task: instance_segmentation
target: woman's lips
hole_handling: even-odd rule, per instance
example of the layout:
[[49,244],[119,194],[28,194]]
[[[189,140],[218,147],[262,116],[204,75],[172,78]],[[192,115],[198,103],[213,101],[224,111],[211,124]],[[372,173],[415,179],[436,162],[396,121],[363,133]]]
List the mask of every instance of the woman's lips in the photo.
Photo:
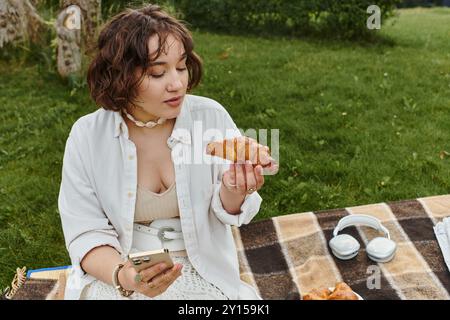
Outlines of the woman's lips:
[[182,100],[182,96],[177,97],[176,99],[166,100],[165,103],[173,107],[178,107],[180,104]]

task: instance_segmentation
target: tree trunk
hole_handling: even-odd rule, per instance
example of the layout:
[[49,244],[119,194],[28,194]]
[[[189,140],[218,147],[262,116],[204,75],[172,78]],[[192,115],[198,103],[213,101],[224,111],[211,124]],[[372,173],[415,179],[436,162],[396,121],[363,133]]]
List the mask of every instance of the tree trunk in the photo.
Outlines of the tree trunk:
[[76,74],[80,72],[82,67],[82,58],[83,54],[91,54],[94,49],[94,45],[96,40],[98,27],[101,21],[101,0],[61,0],[61,7],[62,9],[59,14],[56,23],[58,45],[57,58],[57,65],[59,74],[63,77],[67,77],[72,74]]
[[81,69],[81,36],[80,21],[77,16],[80,11],[79,7],[75,6],[67,9],[65,8],[60,12],[56,21],[57,43],[58,43],[57,52],[57,69],[59,74],[64,78],[69,76],[69,75],[78,73]]
[[84,48],[86,54],[90,54],[93,50],[94,45],[96,41],[98,28],[101,22],[101,0],[61,0],[61,8],[66,8],[71,5],[77,5],[81,10],[81,28],[83,37],[82,38],[82,44]]
[[0,0],[0,49],[8,43],[16,44],[20,42],[25,42],[30,41],[34,43],[38,42],[42,39],[41,36],[47,27],[43,19],[40,17],[32,3],[28,0]]

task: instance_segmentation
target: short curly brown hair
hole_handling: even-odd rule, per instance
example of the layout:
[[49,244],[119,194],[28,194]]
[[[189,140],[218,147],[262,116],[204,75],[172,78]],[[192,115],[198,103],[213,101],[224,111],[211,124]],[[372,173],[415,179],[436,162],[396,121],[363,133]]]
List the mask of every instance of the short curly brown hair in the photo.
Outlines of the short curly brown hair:
[[[106,23],[99,36],[95,55],[90,64],[87,75],[87,81],[92,99],[101,107],[107,110],[119,111],[134,104],[137,94],[137,89],[143,80],[150,63],[157,59],[165,49],[167,36],[171,35],[183,43],[187,55],[186,64],[189,74],[188,91],[198,85],[202,76],[202,62],[200,58],[193,50],[193,41],[191,33],[183,23],[166,13],[158,5],[148,5],[139,9],[128,8],[115,16]],[[150,61],[148,46],[148,40],[152,35],[157,35],[159,40],[159,47],[156,52],[156,57]],[[136,77],[136,71],[140,66],[141,70],[140,76]]]

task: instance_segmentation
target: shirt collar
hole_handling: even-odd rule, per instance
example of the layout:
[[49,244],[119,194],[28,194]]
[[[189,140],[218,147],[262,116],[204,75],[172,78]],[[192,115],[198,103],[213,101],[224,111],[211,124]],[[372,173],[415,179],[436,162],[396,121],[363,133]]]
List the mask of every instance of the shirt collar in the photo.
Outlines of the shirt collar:
[[113,112],[114,116],[114,136],[115,138],[119,137],[119,136],[121,132],[121,126],[122,122],[125,126],[125,122],[122,117],[119,111],[115,111],[117,112]]
[[[180,113],[176,119],[174,127],[170,137],[168,141],[178,141],[187,144],[191,144],[191,137],[192,119],[190,107],[188,100],[189,95],[185,95],[181,109]],[[114,136],[115,138],[119,137],[121,133],[127,133],[124,135],[128,136],[128,129],[124,120],[120,112],[116,111],[114,114]]]

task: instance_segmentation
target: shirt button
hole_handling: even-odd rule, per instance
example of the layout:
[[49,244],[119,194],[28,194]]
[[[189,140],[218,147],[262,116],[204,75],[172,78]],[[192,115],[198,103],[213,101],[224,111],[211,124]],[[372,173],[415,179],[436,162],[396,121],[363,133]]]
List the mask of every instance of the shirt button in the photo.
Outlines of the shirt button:
[[133,193],[132,192],[128,192],[128,196],[129,198],[133,197]]
[[133,155],[129,155],[128,159],[131,160],[135,159],[134,158],[134,156]]

